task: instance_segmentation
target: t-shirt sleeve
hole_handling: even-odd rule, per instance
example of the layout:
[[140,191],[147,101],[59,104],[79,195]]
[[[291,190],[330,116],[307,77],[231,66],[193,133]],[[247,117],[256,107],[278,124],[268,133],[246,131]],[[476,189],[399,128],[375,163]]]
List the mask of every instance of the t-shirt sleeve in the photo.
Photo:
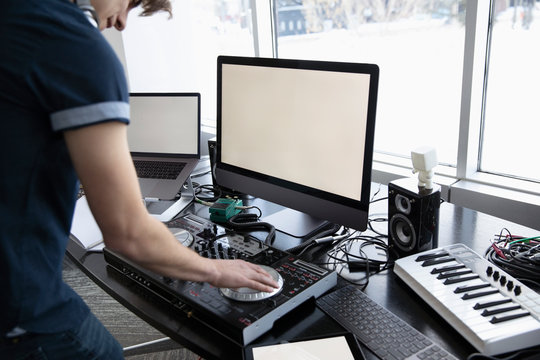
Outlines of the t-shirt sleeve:
[[47,53],[41,54],[40,59],[31,75],[30,85],[35,87],[38,100],[49,113],[51,126],[53,131],[59,131],[81,127],[108,121],[120,121],[129,124],[129,94],[127,88],[127,83],[123,68],[112,48],[97,29],[82,28],[66,33],[65,37],[56,38],[47,46],[42,48]]

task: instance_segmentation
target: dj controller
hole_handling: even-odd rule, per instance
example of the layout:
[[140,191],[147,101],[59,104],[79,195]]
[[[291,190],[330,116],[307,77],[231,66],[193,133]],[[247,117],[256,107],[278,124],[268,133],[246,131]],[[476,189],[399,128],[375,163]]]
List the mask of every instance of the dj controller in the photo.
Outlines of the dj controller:
[[207,283],[180,280],[164,277],[142,268],[109,249],[104,249],[105,259],[109,266],[166,301],[189,316],[198,320],[240,345],[246,345],[272,328],[276,321],[309,299],[318,297],[335,286],[337,282],[337,273],[299,259],[288,253],[272,247],[247,234],[237,233],[193,214],[187,214],[167,223],[169,229],[183,245],[191,248],[202,256],[217,259],[242,259],[259,265],[269,273],[278,284],[279,288],[270,293],[260,292],[247,288],[217,288]]

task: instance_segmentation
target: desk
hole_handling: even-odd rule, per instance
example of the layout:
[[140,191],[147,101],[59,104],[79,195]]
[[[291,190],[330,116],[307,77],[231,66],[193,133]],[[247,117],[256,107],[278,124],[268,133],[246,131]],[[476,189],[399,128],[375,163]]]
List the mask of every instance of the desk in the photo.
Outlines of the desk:
[[[203,325],[194,319],[190,319],[159,298],[143,290],[137,285],[107,267],[102,253],[88,253],[73,240],[69,240],[67,255],[97,284],[128,309],[166,335],[206,359],[242,359],[242,348],[238,345]],[[371,277],[365,292],[374,300],[385,307],[459,358],[465,358],[476,350],[408,287],[389,270]],[[489,240],[503,228],[509,229],[512,233],[526,236],[536,234],[535,230],[528,228],[472,210],[453,205],[449,203],[443,203],[440,208],[439,247],[460,242],[465,244],[481,255],[489,245]],[[313,302],[307,302],[277,322],[272,330],[257,339],[255,343],[265,344],[281,340],[320,335],[332,335],[342,331],[341,327],[316,307]],[[208,218],[208,208],[198,204],[193,204],[185,210],[199,216]],[[250,199],[251,204],[261,207],[266,215],[276,210],[276,206],[257,199]],[[274,247],[283,248],[295,246],[299,240],[286,239],[278,234]],[[370,214],[385,214],[387,202],[383,200],[372,204]],[[377,358],[366,350],[367,359]],[[338,287],[345,284],[345,280],[338,280]]]

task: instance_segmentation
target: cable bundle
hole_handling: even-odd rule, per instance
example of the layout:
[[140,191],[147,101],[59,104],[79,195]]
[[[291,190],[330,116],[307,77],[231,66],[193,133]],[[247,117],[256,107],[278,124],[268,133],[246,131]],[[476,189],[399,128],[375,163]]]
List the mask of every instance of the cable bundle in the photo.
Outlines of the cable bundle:
[[509,230],[505,228],[500,233],[485,252],[485,257],[491,262],[517,279],[540,290],[540,236],[532,237],[527,237],[512,235]]

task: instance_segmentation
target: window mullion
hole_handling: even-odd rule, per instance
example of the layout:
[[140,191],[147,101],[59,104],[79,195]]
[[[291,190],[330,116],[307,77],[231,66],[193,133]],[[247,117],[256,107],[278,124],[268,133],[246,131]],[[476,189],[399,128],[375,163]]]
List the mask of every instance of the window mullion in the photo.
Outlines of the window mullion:
[[255,56],[260,57],[274,57],[276,53],[276,47],[274,33],[276,30],[274,28],[272,0],[265,1],[255,0],[251,0],[251,5],[252,13],[251,15],[253,27],[253,37],[255,53]]
[[487,67],[488,32],[491,1],[479,0],[468,0],[466,4],[466,26],[462,88],[459,140],[458,147],[457,177],[461,179],[470,178],[478,169],[481,130],[485,79]]

